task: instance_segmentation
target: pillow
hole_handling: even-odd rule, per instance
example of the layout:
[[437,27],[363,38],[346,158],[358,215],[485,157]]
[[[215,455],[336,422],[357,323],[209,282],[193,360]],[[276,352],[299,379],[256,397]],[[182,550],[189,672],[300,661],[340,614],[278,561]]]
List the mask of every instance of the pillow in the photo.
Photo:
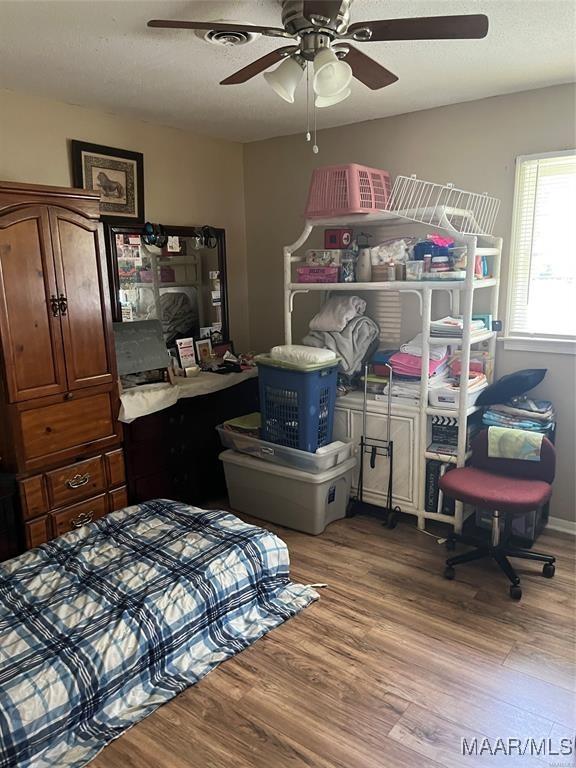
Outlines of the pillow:
[[488,386],[480,395],[477,399],[475,404],[478,406],[486,406],[505,403],[513,397],[527,392],[539,384],[544,378],[548,369],[526,369],[505,375],[496,382]]
[[321,364],[327,362],[335,361],[337,357],[334,351],[323,348],[315,348],[303,345],[280,345],[272,348],[270,352],[270,358],[277,360],[297,364]]

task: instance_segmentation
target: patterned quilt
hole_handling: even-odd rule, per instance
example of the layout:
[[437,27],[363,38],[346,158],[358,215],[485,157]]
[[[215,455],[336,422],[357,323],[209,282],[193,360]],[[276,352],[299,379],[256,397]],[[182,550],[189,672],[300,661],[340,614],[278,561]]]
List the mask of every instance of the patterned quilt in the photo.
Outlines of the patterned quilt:
[[203,510],[172,501],[158,500],[124,509],[0,565],[0,767],[77,768],[92,759],[106,744],[227,659],[308,605],[318,595],[310,588],[289,582],[289,559],[286,545],[272,533],[245,523],[227,512]]

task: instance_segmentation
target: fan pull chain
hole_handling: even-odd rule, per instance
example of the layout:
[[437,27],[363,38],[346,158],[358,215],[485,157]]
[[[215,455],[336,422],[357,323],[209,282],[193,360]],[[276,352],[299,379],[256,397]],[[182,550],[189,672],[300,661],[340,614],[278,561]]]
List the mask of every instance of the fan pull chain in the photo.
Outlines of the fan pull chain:
[[306,141],[309,142],[311,141],[310,125],[310,100],[309,95],[310,87],[310,76],[309,65],[306,61],[306,103],[307,107],[306,114],[307,123],[306,132]]
[[319,150],[317,143],[317,111],[315,101],[314,102],[314,143],[312,149],[314,154],[318,154]]

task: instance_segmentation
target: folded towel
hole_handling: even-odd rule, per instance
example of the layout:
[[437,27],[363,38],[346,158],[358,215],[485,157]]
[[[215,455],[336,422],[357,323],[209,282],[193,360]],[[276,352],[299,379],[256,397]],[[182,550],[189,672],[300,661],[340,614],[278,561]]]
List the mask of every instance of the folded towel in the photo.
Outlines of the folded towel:
[[[420,333],[411,340],[401,345],[400,351],[409,354],[420,357],[422,356],[422,334]],[[447,346],[441,345],[435,345],[430,347],[430,360],[442,360],[446,357],[447,351]]]
[[[401,351],[394,354],[390,359],[390,363],[394,372],[397,373],[420,376],[422,373],[422,357],[410,354]],[[446,353],[442,359],[430,359],[429,366],[428,375],[434,374],[437,370],[446,360]]]
[[363,362],[368,354],[378,342],[379,329],[376,323],[368,317],[358,316],[350,320],[342,332],[333,332],[311,331],[303,340],[303,344],[313,347],[322,347],[333,350],[341,359],[340,365],[341,369],[345,374],[352,375],[360,370]]
[[500,458],[533,461],[540,461],[540,456],[543,434],[504,427],[490,426],[488,430],[488,456],[492,458]]
[[310,331],[331,332],[342,332],[353,318],[364,314],[366,307],[366,301],[357,296],[334,296],[327,301],[323,306],[318,314],[313,317],[309,325]]

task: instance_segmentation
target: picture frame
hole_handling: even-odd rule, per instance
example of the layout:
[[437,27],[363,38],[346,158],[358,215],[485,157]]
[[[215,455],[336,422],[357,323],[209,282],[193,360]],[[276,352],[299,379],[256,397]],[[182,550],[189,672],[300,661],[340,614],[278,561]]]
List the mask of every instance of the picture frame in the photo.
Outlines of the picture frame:
[[127,150],[75,140],[71,140],[73,183],[76,187],[99,192],[101,196],[100,208],[102,221],[109,223],[129,222],[142,227],[145,221],[144,202],[144,187],[143,154]]
[[197,363],[203,365],[207,365],[211,362],[212,354],[212,344],[210,338],[203,338],[195,341]]
[[212,353],[218,358],[223,358],[225,353],[228,352],[235,355],[233,343],[231,340],[212,343]]

